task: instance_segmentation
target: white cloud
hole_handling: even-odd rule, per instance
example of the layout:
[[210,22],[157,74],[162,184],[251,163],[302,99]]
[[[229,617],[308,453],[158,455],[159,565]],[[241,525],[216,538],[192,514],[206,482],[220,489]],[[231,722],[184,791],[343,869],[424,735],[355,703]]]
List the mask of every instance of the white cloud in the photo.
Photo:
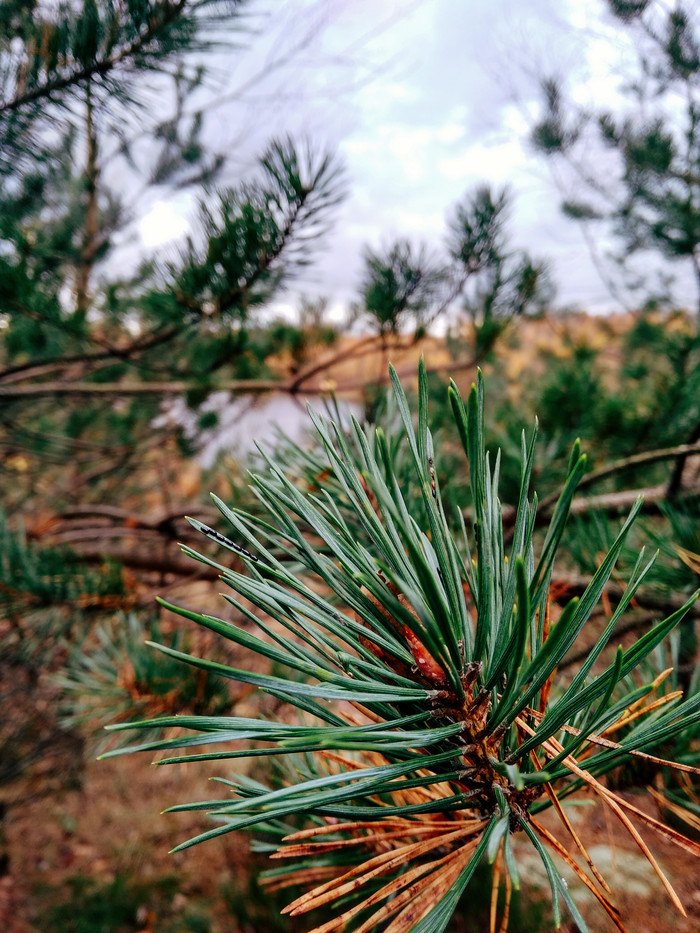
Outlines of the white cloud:
[[464,125],[460,123],[451,122],[444,124],[435,131],[434,138],[441,143],[453,143],[460,139],[464,136],[466,131]]
[[462,184],[473,184],[485,180],[499,184],[512,180],[524,160],[521,142],[517,138],[502,140],[490,143],[480,143],[469,147],[456,156],[440,158],[437,163],[438,170],[443,177],[451,181],[458,181]]
[[182,196],[177,199],[156,202],[146,214],[139,221],[138,228],[141,239],[146,249],[153,249],[171,242],[183,236],[188,230],[190,226],[187,215],[190,209],[190,199]]
[[[236,181],[264,140],[273,133],[309,134],[317,145],[335,144],[348,164],[351,197],[339,212],[337,226],[317,264],[309,268],[288,293],[292,306],[294,293],[323,294],[345,303],[356,297],[364,243],[378,247],[401,235],[439,246],[448,209],[475,183],[509,184],[514,194],[512,225],[514,243],[553,260],[555,278],[562,282],[562,301],[606,301],[576,227],[559,216],[559,196],[548,178],[548,169],[527,147],[528,128],[538,107],[540,74],[554,72],[569,74],[575,95],[612,94],[610,73],[617,55],[611,25],[600,18],[601,3],[585,4],[578,0],[461,0],[292,0],[278,6],[288,17],[280,21],[270,4],[268,22],[276,25],[256,55],[254,44],[238,65],[238,79],[254,74],[283,38],[290,44],[285,21],[303,33],[303,13],[326,10],[327,23],[308,50],[255,91],[259,106],[219,111],[211,126],[215,140],[225,138],[235,159],[229,180]],[[178,199],[156,203],[138,225],[147,249],[172,241],[186,230],[190,205]]]
[[405,230],[424,238],[433,244],[441,238],[445,229],[444,211],[399,210],[396,218],[399,229]]

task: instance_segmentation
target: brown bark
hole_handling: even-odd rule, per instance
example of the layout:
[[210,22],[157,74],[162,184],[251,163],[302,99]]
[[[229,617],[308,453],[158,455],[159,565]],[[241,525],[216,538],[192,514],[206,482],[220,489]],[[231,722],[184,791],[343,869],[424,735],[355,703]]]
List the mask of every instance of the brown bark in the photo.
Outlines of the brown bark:
[[[632,468],[657,462],[700,453],[700,441],[695,443],[679,445],[674,447],[647,451],[619,460],[607,466],[592,472],[583,477],[578,487],[579,491]],[[559,494],[558,492],[543,499],[540,503],[539,508],[541,513],[547,513],[556,503]],[[658,490],[654,489],[651,494],[657,495]],[[610,497],[617,495],[613,493]],[[666,491],[664,486],[664,496]]]
[[97,251],[99,234],[98,193],[98,148],[91,89],[89,80],[86,87],[86,144],[87,148],[85,174],[86,204],[82,251],[76,273],[75,296],[77,314],[84,316],[87,311],[89,298],[89,286]]

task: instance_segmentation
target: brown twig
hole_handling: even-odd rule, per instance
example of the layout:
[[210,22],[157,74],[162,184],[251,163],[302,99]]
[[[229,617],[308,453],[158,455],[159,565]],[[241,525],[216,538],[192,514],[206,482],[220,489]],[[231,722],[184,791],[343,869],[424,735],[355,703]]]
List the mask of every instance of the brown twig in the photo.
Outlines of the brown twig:
[[[700,442],[684,444],[673,447],[646,451],[627,457],[585,475],[579,483],[578,490],[584,489],[604,480],[636,467],[695,454],[700,454]],[[539,507],[541,512],[547,512],[557,501],[558,493],[553,493],[542,500]]]

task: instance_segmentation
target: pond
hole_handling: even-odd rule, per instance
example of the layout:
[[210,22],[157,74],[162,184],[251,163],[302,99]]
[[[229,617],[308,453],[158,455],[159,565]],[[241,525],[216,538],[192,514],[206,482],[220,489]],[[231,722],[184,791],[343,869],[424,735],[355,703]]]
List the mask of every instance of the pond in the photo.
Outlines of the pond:
[[[255,449],[255,443],[268,448],[272,447],[281,432],[293,441],[300,442],[313,430],[306,404],[325,414],[325,400],[321,397],[293,397],[285,394],[249,395],[232,398],[230,392],[215,392],[196,410],[189,409],[184,398],[172,399],[153,423],[154,427],[181,427],[185,435],[197,447],[196,461],[205,469],[210,468],[220,454],[224,453],[243,463]],[[217,413],[217,422],[213,427],[201,428],[202,417],[209,413]],[[357,416],[361,410],[361,405],[342,402],[340,406],[342,412],[351,412]]]

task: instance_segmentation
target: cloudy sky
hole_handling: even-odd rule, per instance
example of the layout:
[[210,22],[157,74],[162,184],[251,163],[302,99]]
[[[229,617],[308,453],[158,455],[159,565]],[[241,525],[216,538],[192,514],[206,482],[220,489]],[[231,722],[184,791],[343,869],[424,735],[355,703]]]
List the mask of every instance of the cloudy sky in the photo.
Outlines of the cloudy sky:
[[[350,196],[339,211],[335,229],[318,261],[284,298],[293,306],[299,294],[328,297],[334,306],[345,309],[357,296],[363,246],[381,247],[400,235],[436,248],[440,245],[450,207],[468,190],[483,181],[511,187],[514,197],[511,227],[513,245],[550,260],[557,289],[557,304],[602,311],[618,308],[598,278],[579,229],[559,214],[559,195],[548,164],[528,147],[528,130],[537,109],[539,77],[554,72],[564,75],[578,101],[613,99],[622,61],[630,49],[604,16],[602,0],[281,0],[253,3],[243,48],[218,58],[210,92],[217,105],[210,110],[208,131],[231,156],[231,178],[247,171],[270,135],[287,131],[336,148],[347,166]],[[153,248],[184,232],[193,206],[187,198],[169,196],[154,202],[138,228],[145,248]]]

